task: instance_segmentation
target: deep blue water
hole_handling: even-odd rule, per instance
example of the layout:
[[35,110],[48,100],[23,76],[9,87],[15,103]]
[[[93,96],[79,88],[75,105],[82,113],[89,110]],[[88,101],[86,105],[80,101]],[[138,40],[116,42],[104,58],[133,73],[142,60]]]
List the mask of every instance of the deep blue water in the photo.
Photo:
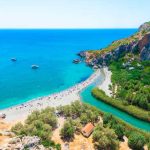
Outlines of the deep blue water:
[[[93,49],[99,49],[106,46],[115,40],[126,37],[136,32],[136,29],[105,29],[101,30],[98,29],[94,30],[0,30],[0,109],[12,106],[30,100],[30,99],[45,95],[65,89],[81,81],[86,79],[93,71],[83,63],[76,65],[72,63],[73,59],[77,58],[76,53],[82,50]],[[36,70],[32,70],[30,66],[33,64],[37,64],[41,67]],[[17,57],[17,62],[12,62],[9,60],[13,57]]]

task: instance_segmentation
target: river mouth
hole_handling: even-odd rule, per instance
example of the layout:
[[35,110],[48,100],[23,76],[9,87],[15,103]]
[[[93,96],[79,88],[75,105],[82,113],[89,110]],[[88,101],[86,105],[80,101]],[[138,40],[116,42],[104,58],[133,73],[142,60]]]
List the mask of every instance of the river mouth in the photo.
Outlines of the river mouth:
[[100,79],[99,79],[93,83],[93,84],[89,86],[80,93],[81,98],[82,102],[87,103],[93,106],[94,106],[104,112],[106,112],[110,113],[115,116],[128,123],[135,127],[143,130],[148,131],[150,132],[150,123],[143,121],[132,116],[118,109],[103,102],[99,100],[98,100],[92,96],[91,92],[94,87],[98,84],[103,81],[104,77],[103,75],[104,75],[102,72]]

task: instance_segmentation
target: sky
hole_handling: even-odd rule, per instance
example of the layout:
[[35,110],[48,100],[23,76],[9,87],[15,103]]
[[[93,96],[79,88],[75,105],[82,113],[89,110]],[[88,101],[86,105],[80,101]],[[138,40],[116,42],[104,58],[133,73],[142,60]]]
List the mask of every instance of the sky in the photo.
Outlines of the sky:
[[0,28],[136,28],[143,23],[150,20],[150,0],[0,0]]

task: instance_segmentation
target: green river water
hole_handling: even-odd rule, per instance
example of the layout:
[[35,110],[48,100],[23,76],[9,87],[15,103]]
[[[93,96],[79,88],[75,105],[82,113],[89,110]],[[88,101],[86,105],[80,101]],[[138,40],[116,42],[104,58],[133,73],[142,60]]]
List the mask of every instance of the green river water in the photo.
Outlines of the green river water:
[[[99,100],[98,100],[91,95],[91,90],[97,85],[95,84],[93,85],[91,85],[84,90],[81,94],[81,98],[83,102],[87,103],[96,107],[104,112],[106,112],[110,113],[126,122],[137,128],[139,128],[146,131],[150,132],[150,123],[146,122],[131,116],[131,115],[128,114],[114,107],[103,102]],[[103,80],[102,78],[101,76],[101,80]]]

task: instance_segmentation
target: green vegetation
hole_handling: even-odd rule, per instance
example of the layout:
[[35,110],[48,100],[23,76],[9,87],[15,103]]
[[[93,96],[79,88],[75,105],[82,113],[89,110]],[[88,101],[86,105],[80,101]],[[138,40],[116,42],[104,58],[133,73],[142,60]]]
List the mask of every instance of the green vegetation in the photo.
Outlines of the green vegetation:
[[[120,53],[121,55],[119,60],[115,60],[111,59],[107,61],[109,65],[109,68],[112,72],[112,85],[110,88],[112,92],[113,96],[113,98],[112,99],[105,96],[102,92],[103,91],[94,90],[93,93],[94,96],[100,98],[105,102],[122,110],[142,120],[150,122],[150,61],[140,61],[140,54],[139,50],[138,45],[134,46],[133,45],[139,41],[144,35],[148,33],[149,29],[149,22],[144,23],[148,25],[147,29],[147,31],[145,26],[139,31],[133,35],[127,38],[115,41],[112,44],[105,48],[97,51],[89,51],[90,55],[90,57],[94,58],[94,61],[97,57],[97,65],[101,64],[103,60],[99,59],[104,55],[102,54],[106,54],[111,51],[112,52],[118,48],[120,46],[121,46],[125,45],[131,47],[132,45],[132,50],[133,51],[124,53],[122,52]],[[138,42],[139,46],[141,42],[140,43]]]
[[63,129],[62,127],[60,134],[60,135],[62,139],[69,141],[74,138],[75,128],[73,121],[70,119],[68,120],[64,123]]
[[[110,149],[117,149],[119,141],[122,140],[124,135],[130,138],[131,134],[131,133],[135,132],[143,137],[144,137],[142,141],[144,141],[144,143],[148,143],[149,141],[150,134],[135,128],[121,120],[115,117],[110,114],[101,112],[101,111],[94,107],[87,104],[84,104],[78,101],[76,101],[70,105],[58,107],[56,111],[55,109],[49,107],[43,110],[39,111],[35,111],[30,115],[29,115],[24,124],[19,123],[12,127],[12,131],[16,134],[21,136],[28,135],[32,136],[35,135],[40,137],[41,139],[41,143],[46,147],[52,147],[58,150],[62,148],[59,144],[55,144],[51,139],[53,131],[57,128],[57,116],[59,117],[60,116],[65,118],[66,119],[64,124],[61,130],[60,129],[60,134],[61,138],[65,141],[69,141],[74,139],[74,134],[81,132],[81,130],[85,125],[86,123],[91,122],[95,125],[95,129],[92,135],[94,143],[94,146],[99,149]],[[136,146],[138,147],[142,145],[142,144],[137,143]],[[102,126],[101,119],[99,118],[103,118],[103,124]],[[141,139],[140,137],[139,140]]]
[[[134,46],[135,43],[140,45],[141,41],[137,43],[144,35],[148,33],[149,29],[149,22],[146,23],[148,26],[146,31],[146,26],[142,26],[144,27],[139,31],[133,35],[127,38],[116,41],[115,40],[112,44],[105,48],[97,51],[89,51],[90,55],[90,57],[94,58],[94,61],[97,57],[97,65],[101,64],[102,62],[100,58],[105,54],[106,54],[111,51],[112,52],[118,48],[120,46],[121,46],[125,45],[131,47],[132,45],[132,51],[130,52],[121,52],[120,60],[111,60],[107,61],[109,65],[109,68],[112,72],[112,80],[113,84],[110,88],[112,91],[114,101],[111,102],[105,98],[101,99],[104,101],[136,117],[146,121],[150,121],[150,61],[140,61],[140,56],[139,58],[140,53],[139,50],[138,45]],[[105,95],[102,93],[98,94],[101,95]],[[96,94],[92,94],[95,95],[96,97]],[[114,100],[119,100],[117,101]]]
[[[115,98],[124,100],[128,104],[137,106],[146,110],[150,110],[150,61],[146,61],[141,63],[135,60],[134,60],[131,62],[130,63],[125,60],[127,58],[123,58],[123,59],[117,62],[115,62],[111,63],[110,68],[112,72],[112,77],[113,87],[114,89],[116,85],[117,87],[117,93],[114,93]],[[126,66],[125,68],[122,63],[130,65],[130,67]],[[133,67],[132,71],[128,69],[131,67]],[[119,79],[118,77],[119,75]]]
[[150,21],[147,22],[145,23],[150,25]]
[[28,118],[26,120],[24,125],[20,123],[18,123],[11,129],[15,134],[23,136],[26,135],[34,136],[35,135],[41,138],[41,140],[42,144],[46,147],[60,147],[60,146],[56,144],[52,141],[51,142],[52,131],[56,128],[57,124],[57,119],[55,114],[55,110],[52,108],[49,107],[41,111],[36,111],[32,112],[32,114],[28,116]]
[[[148,142],[148,141],[150,137],[150,133],[148,133],[139,129],[135,128],[131,125],[130,125],[118,118],[114,116],[109,113],[104,113],[103,118],[103,122],[105,127],[107,127],[107,126],[115,130],[116,131],[117,131],[116,133],[119,139],[122,139],[123,135],[127,136],[128,138],[132,132],[136,132],[142,134],[145,138],[147,142]],[[120,128],[118,131],[117,128]],[[119,126],[121,127],[116,127]]]
[[[112,85],[109,87],[112,92],[113,97],[109,97],[102,91],[95,87],[92,91],[92,95],[98,99],[119,109],[137,118],[145,121],[150,122],[150,61],[140,61],[140,54],[138,46],[133,46],[136,43],[149,32],[150,27],[143,26],[142,30],[127,38],[115,41],[107,47],[100,50],[92,51],[88,51],[90,55],[88,59],[92,62],[96,61],[96,65],[102,64],[102,60],[103,55],[108,54],[108,52],[112,52],[120,46],[126,45],[132,46],[132,51],[131,53],[127,52],[122,52],[120,56],[119,55],[120,60],[114,60],[112,59],[108,60],[109,68],[112,73]],[[143,149],[143,145],[145,144],[145,138],[147,143],[149,138],[150,138],[150,134],[134,128],[128,124],[117,118],[113,117],[109,114],[109,115],[104,114],[103,121],[104,119],[104,127],[109,127],[114,130],[119,139],[122,139],[124,134],[125,135],[130,138],[129,143],[130,147],[134,149]],[[147,25],[150,25],[150,22],[147,22]],[[133,137],[136,136],[135,132],[137,133],[137,137]],[[150,144],[148,144],[149,148],[150,150]],[[97,59],[97,61],[94,60]]]
[[[83,104],[78,101],[75,102],[70,105],[62,106],[61,106],[57,108],[57,112],[54,108],[49,107],[40,111],[35,111],[30,115],[28,117],[25,121],[25,122],[24,126],[22,123],[17,123],[11,130],[17,135],[22,135],[20,136],[28,135],[33,136],[35,135],[41,138],[41,143],[46,147],[53,147],[57,149],[61,149],[59,144],[55,144],[51,139],[53,131],[57,128],[57,118],[56,113],[66,118],[66,120],[63,127],[60,132],[60,136],[61,136],[63,140],[72,140],[75,132],[79,132],[84,125],[88,122],[91,122],[96,123],[99,121],[100,111],[94,107],[93,107],[89,105]],[[83,118],[85,114],[86,118]]]
[[72,105],[61,106],[57,108],[58,113],[62,116],[66,118],[65,124],[64,125],[60,132],[60,137],[61,135],[62,139],[68,141],[73,140],[75,132],[76,133],[77,133],[81,132],[82,127],[84,127],[87,123],[92,122],[94,124],[98,123],[100,118],[99,118],[102,114],[99,110],[92,106],[86,104],[82,104],[80,101],[76,101],[71,104]]
[[124,135],[125,128],[122,126],[124,125],[118,124],[115,126],[114,127],[115,133],[116,133],[119,139],[122,140]]
[[97,122],[99,119],[100,111],[94,107],[86,104],[83,104],[78,101],[75,102],[70,105],[62,106],[61,106],[57,108],[57,109],[59,113],[67,118],[72,118],[73,120],[77,120],[77,118],[80,122],[80,124],[84,125],[88,123],[88,122],[92,122],[93,124]]
[[[147,141],[147,143],[150,136],[150,134],[139,129],[135,128],[132,126],[108,113],[104,113],[96,108],[87,104],[83,104],[78,101],[76,101],[70,105],[58,107],[58,112],[65,117],[70,120],[71,118],[71,121],[69,121],[72,127],[73,124],[75,128],[75,132],[80,131],[83,126],[88,122],[94,121],[93,122],[96,126],[99,125],[99,119],[101,115],[103,118],[104,128],[109,128],[113,129],[115,133],[117,136],[118,140],[122,140],[124,134],[125,135],[128,137],[132,132],[136,132],[143,135]],[[82,118],[86,118],[86,123],[82,120],[85,120]],[[92,117],[94,116],[92,114],[96,115],[96,117]],[[82,117],[85,116],[87,117]],[[92,120],[94,119],[95,121]]]
[[114,129],[115,132],[119,139],[122,140],[122,138],[124,135],[130,139],[128,144],[129,144],[130,148],[138,150],[142,150],[144,145],[147,143],[148,146],[149,144],[148,145],[150,138],[150,133],[147,133],[135,128],[132,126],[117,118],[108,113],[105,113],[103,117],[103,119],[104,127],[108,127],[112,129]]
[[150,116],[148,111],[142,109],[135,106],[124,103],[124,101],[117,99],[112,98],[105,95],[107,94],[103,93],[105,92],[97,88],[94,88],[92,91],[92,95],[99,100],[100,100],[117,108],[125,112],[126,112],[131,115],[137,118],[145,121],[149,121],[150,123]]
[[128,143],[129,147],[133,149],[134,150],[142,150],[144,145],[145,145],[146,142],[144,136],[138,133],[134,132],[129,136]]
[[[115,105],[112,101],[113,106],[115,106],[137,117],[147,121],[150,121],[150,91],[150,61],[140,61],[139,56],[139,51],[138,46],[135,46],[132,51],[132,53],[127,53],[122,55],[122,57],[118,60],[110,60],[109,64],[109,68],[112,72],[112,79],[113,85],[109,88],[111,88],[113,95],[114,98],[120,101],[118,105],[117,104]],[[130,43],[132,46],[132,43],[138,39],[139,40],[143,34],[147,33],[148,32],[143,30],[138,32],[132,36],[128,38],[113,42],[110,46],[97,52],[90,51],[91,55],[91,56],[95,58],[100,56],[101,54],[106,53],[109,51],[112,51],[122,45],[127,45]],[[128,107],[123,108],[122,103]],[[126,108],[129,107],[133,108],[133,112],[130,108]],[[143,114],[139,115],[141,111],[142,113]],[[131,107],[132,104],[132,106],[137,106],[135,107]],[[94,54],[97,53],[98,55]],[[137,115],[136,113],[137,110]]]
[[117,136],[114,131],[114,130],[107,127],[108,128],[105,128],[99,124],[98,124],[95,129],[93,133],[93,140],[95,148],[98,149],[109,150],[107,149],[116,150],[119,148],[119,142],[117,138]]
[[150,150],[150,142],[149,140],[148,146],[148,150]]

